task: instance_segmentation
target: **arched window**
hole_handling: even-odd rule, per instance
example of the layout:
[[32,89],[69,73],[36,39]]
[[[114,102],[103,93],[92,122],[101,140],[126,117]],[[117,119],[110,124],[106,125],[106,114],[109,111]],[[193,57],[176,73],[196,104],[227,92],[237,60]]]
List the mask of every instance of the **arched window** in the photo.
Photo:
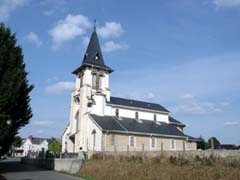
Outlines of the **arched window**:
[[94,74],[92,74],[92,88],[95,89],[96,89],[97,85],[97,76],[94,72]]
[[115,116],[118,117],[119,117],[119,109],[116,109],[115,112]]
[[129,136],[129,146],[131,147],[135,147],[136,145],[136,141],[135,136]]
[[139,120],[137,119],[139,119],[139,115],[138,112],[135,112],[135,119]]
[[83,74],[80,78],[80,87],[84,86],[83,85]]
[[104,88],[104,75],[100,74],[102,75],[99,75],[99,88],[102,89]]

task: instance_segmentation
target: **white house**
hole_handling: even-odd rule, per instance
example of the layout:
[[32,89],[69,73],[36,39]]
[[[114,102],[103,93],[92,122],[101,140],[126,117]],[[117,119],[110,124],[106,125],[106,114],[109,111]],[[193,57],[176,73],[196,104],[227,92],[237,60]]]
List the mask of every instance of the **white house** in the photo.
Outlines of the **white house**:
[[109,77],[113,70],[109,67],[105,65],[98,39],[95,26],[92,35],[81,65],[73,73],[76,77],[76,86],[71,95],[71,103],[70,120],[62,135],[62,151],[73,152],[78,152],[79,150],[88,151],[140,151],[144,148],[146,151],[169,150],[196,150],[196,139],[183,133],[183,129],[185,125],[173,118],[168,110],[159,104],[116,97],[111,96],[109,81]]
[[48,150],[48,144],[50,140],[46,138],[42,138],[30,136],[28,138],[24,139],[23,139],[21,147],[15,149],[15,155],[18,156],[23,157],[21,156],[26,156],[30,153],[38,154],[39,152]]

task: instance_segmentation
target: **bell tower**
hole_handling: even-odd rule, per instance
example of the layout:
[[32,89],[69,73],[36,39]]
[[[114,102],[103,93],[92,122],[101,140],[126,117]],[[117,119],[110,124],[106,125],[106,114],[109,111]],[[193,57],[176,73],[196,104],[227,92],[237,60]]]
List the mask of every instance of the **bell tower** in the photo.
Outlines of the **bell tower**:
[[88,113],[98,114],[96,115],[104,116],[106,101],[110,101],[109,74],[114,71],[109,67],[105,65],[100,47],[95,25],[88,45],[88,46],[81,65],[76,69],[72,72],[76,77],[76,89],[72,93],[71,109],[70,118],[70,124],[71,132],[68,138],[71,140],[73,152],[78,152],[81,148],[83,151],[87,151],[87,146],[88,117]]

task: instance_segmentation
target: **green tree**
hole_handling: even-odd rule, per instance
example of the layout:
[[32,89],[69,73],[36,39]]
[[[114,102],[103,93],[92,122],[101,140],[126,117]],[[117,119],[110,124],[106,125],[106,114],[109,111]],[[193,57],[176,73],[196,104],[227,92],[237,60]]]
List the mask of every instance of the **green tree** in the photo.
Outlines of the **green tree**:
[[22,138],[19,136],[15,136],[12,144],[13,147],[20,147],[22,144]]
[[198,141],[197,142],[197,149],[200,149],[205,150],[206,148],[206,143],[203,137],[201,135],[198,139],[200,140]]
[[30,118],[32,117],[32,113],[30,105],[29,106],[30,100],[29,94],[32,90],[34,85],[30,85],[27,79],[27,74],[28,74],[25,70],[25,64],[23,61],[23,56],[21,47],[16,44],[17,41],[15,37],[15,34],[11,34],[11,29],[6,27],[1,22],[0,27],[0,154],[6,153],[9,149],[11,145],[14,140],[15,135],[17,134],[19,129],[29,123]]
[[57,153],[60,153],[61,152],[61,148],[62,148],[60,143],[54,138],[53,137],[48,145],[48,150],[53,151]]
[[214,149],[220,149],[220,145],[221,145],[219,141],[216,137],[213,137],[209,138],[208,142],[206,144],[206,149],[211,149],[212,148],[211,145],[211,141],[213,140]]

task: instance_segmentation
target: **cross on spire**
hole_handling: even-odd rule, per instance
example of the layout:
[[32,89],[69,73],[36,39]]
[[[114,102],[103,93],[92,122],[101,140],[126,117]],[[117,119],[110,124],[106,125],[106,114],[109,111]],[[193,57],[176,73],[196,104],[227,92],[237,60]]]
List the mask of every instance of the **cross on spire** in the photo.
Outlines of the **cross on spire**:
[[96,17],[94,20],[94,31],[96,31]]

